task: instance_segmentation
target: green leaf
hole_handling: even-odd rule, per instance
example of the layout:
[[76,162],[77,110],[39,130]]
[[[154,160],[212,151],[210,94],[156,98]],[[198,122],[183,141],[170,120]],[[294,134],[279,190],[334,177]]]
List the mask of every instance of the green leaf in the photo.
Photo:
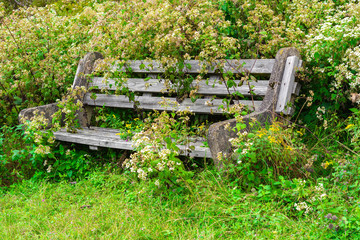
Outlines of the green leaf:
[[21,105],[22,101],[22,99],[16,96],[14,98],[15,101],[14,102],[15,105]]
[[355,113],[358,113],[360,111],[358,109],[354,108],[350,108],[350,112],[351,111]]
[[172,142],[170,137],[165,137],[164,140],[167,144],[171,145]]
[[91,94],[90,98],[94,100],[96,100],[97,96],[95,93],[91,93]]
[[60,143],[59,148],[59,152],[62,156],[64,153],[64,148]]
[[315,60],[319,60],[320,58],[320,54],[317,52],[315,52],[314,57]]
[[255,178],[254,174],[252,173],[251,173],[247,175],[247,177],[249,181],[253,181]]

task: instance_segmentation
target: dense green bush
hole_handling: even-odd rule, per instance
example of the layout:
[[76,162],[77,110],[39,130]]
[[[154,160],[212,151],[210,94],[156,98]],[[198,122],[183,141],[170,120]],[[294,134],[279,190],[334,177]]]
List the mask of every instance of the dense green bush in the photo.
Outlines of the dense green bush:
[[25,136],[22,127],[14,128],[5,126],[0,129],[0,186],[8,186],[12,184],[23,180],[32,178],[34,180],[44,179],[57,180],[68,180],[72,181],[78,179],[83,178],[88,175],[90,169],[98,166],[104,161],[92,161],[96,157],[91,158],[90,155],[83,151],[77,151],[68,146],[57,145],[52,147],[51,152],[49,144],[38,146],[40,142],[44,144],[44,141],[52,142],[51,137],[46,139],[30,128]]
[[24,135],[21,128],[14,128],[6,126],[0,127],[0,185],[9,185],[23,179],[27,179],[31,177],[34,173],[35,169],[28,165],[30,157],[28,152],[26,148],[26,144],[24,140]]
[[[276,181],[281,177],[286,177],[286,179],[301,178],[309,177],[310,173],[309,169],[314,167],[313,164],[314,160],[310,162],[311,157],[308,150],[305,145],[301,142],[300,137],[303,133],[295,131],[294,128],[288,128],[279,122],[274,122],[272,125],[259,127],[254,125],[253,129],[258,129],[251,132],[244,131],[238,134],[238,137],[229,140],[234,148],[234,155],[232,161],[227,158],[223,157],[224,170],[232,180],[234,184],[241,186],[245,189],[251,189],[262,184],[271,184]],[[243,123],[240,120],[239,124]]]
[[86,52],[95,51],[102,52],[108,60],[115,59],[142,59],[149,57],[161,60],[164,65],[190,58],[197,58],[211,60],[225,57],[227,53],[235,51],[236,39],[220,34],[220,30],[229,26],[222,12],[216,9],[216,5],[206,1],[185,1],[177,4],[162,3],[162,9],[154,2],[133,1],[96,3],[96,1],[81,2],[74,4],[68,1],[40,8],[34,8],[20,9],[3,18],[2,22],[4,27],[0,29],[0,38],[2,43],[0,47],[0,66],[2,70],[0,74],[0,112],[2,117],[1,122],[16,123],[17,115],[21,109],[46,103],[53,102],[63,94],[66,88],[71,84],[78,61]]
[[[303,77],[305,89],[315,91],[315,96],[310,96],[316,105],[305,119],[317,120],[309,116],[314,115],[319,105],[330,111],[347,110],[351,97],[354,102],[358,101],[357,88],[358,74],[357,57],[359,37],[357,28],[358,24],[358,6],[354,3],[343,1],[314,2],[309,0],[281,1],[274,5],[272,1],[259,2],[254,0],[212,1],[179,1],[171,2],[127,1],[84,1],[65,1],[47,5],[43,8],[21,8],[7,16],[2,5],[2,27],[0,31],[1,46],[0,66],[2,70],[0,77],[0,112],[3,117],[1,122],[16,123],[16,116],[21,109],[45,103],[53,102],[61,96],[72,81],[78,61],[87,51],[100,51],[109,59],[136,59],[153,58],[161,60],[165,65],[191,58],[198,58],[210,61],[221,58],[273,57],[279,48],[287,46],[296,46],[306,58],[306,70]],[[35,7],[42,4],[34,1]],[[329,51],[336,46],[337,51]],[[304,5],[312,7],[304,9]]]

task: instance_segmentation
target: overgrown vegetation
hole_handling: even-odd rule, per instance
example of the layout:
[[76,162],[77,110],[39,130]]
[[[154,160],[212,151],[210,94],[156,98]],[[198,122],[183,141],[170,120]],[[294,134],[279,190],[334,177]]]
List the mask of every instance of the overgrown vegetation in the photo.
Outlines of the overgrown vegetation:
[[[345,199],[336,194],[329,194],[337,190],[328,187],[329,181],[315,185],[310,182],[292,181],[284,180],[275,188],[263,186],[249,193],[244,193],[241,189],[228,185],[227,179],[218,174],[204,171],[194,179],[195,183],[190,194],[185,191],[164,193],[158,192],[148,184],[139,184],[134,182],[125,175],[116,173],[106,174],[97,172],[93,173],[85,180],[78,182],[64,182],[53,184],[46,182],[25,182],[21,185],[13,188],[1,197],[0,233],[9,239],[20,238],[32,239],[43,238],[52,238],[61,239],[70,238],[89,239],[96,238],[119,239],[265,239],[310,239],[314,238],[333,239],[356,239],[359,229],[357,224],[359,212],[355,199]],[[304,215],[304,210],[299,211],[293,206],[298,197],[309,199],[315,198],[316,207]],[[305,204],[299,203],[297,209],[301,209]],[[323,197],[324,192],[329,195]]]
[[[306,0],[259,1],[251,0],[239,0],[109,1],[104,0],[58,1],[0,1],[0,136],[1,234],[9,239],[47,236],[51,238],[116,238],[120,236],[130,239],[194,238],[219,239],[258,238],[297,238],[355,239],[359,237],[360,221],[359,193],[360,189],[359,127],[360,37],[360,4],[353,0],[314,1]],[[95,153],[56,143],[51,133],[41,133],[40,126],[46,122],[40,115],[26,126],[18,124],[18,115],[21,109],[58,101],[61,111],[68,114],[68,122],[72,122],[75,110],[82,107],[70,98],[62,98],[71,84],[80,58],[88,52],[99,51],[105,56],[104,63],[111,63],[116,60],[121,64],[130,59],[157,59],[167,68],[166,77],[171,83],[171,91],[180,96],[196,97],[196,90],[189,87],[194,78],[174,69],[184,67],[184,60],[195,59],[211,62],[216,59],[249,58],[272,58],[281,47],[293,46],[299,49],[305,63],[298,76],[302,86],[301,96],[297,99],[295,116],[287,121],[280,116],[274,124],[243,133],[231,140],[235,151],[234,159],[223,156],[224,167],[220,172],[201,160],[179,158],[174,141],[186,141],[191,133],[204,134],[209,123],[207,118],[192,117],[181,113],[138,114],[99,108],[96,121],[99,125],[120,128],[120,138],[136,140],[138,153],[134,153],[106,150]],[[243,129],[241,118],[244,110],[240,106],[233,108],[239,129]],[[222,79],[231,86],[233,77],[225,74]],[[105,72],[106,76],[122,76],[117,72]],[[119,90],[126,93],[127,89],[119,82]],[[67,127],[72,131],[76,131],[71,124]],[[40,224],[46,218],[48,223]]]

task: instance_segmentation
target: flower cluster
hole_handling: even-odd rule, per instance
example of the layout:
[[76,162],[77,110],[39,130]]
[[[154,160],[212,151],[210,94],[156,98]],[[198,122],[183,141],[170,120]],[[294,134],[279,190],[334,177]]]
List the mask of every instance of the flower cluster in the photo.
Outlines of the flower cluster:
[[359,4],[355,1],[343,1],[345,2],[326,14],[324,21],[306,35],[307,40],[304,46],[305,54],[307,60],[312,66],[311,73],[317,81],[315,84],[319,84],[326,85],[328,90],[320,92],[314,89],[318,95],[318,99],[325,97],[333,102],[342,104],[350,99],[354,103],[360,103],[358,96],[360,89],[360,64],[360,50],[359,46],[360,34],[360,20],[358,16],[359,8]]
[[297,187],[292,190],[297,194],[298,198],[301,198],[301,201],[298,201],[299,199],[294,203],[294,208],[299,212],[303,211],[303,213],[307,214],[316,209],[317,204],[318,205],[326,199],[328,195],[327,196],[326,190],[323,183],[319,182],[318,184],[314,186],[306,187],[306,180],[300,179],[294,179],[293,181]]
[[25,126],[25,135],[29,138],[35,143],[36,147],[34,153],[43,156],[45,156],[51,153],[51,149],[50,147],[55,141],[53,134],[51,131],[47,131],[43,130],[47,127],[49,120],[45,118],[44,113],[42,112],[36,111],[35,110],[34,115],[35,116],[30,119],[23,118],[20,120]]
[[323,115],[325,114],[326,110],[324,106],[320,107],[318,107],[316,112],[316,116],[319,120],[323,120]]
[[325,191],[323,183],[318,183],[315,187],[314,191],[314,195],[309,199],[310,202],[321,201],[322,201],[327,197],[326,190]]
[[297,211],[301,211],[305,210],[305,214],[307,214],[314,209],[311,208],[313,207],[308,206],[306,202],[301,202],[299,203],[295,203],[294,206]]
[[[79,125],[78,117],[77,116],[78,112],[83,111],[83,104],[81,100],[87,90],[84,86],[79,87],[78,85],[77,87],[68,89],[68,94],[63,97],[62,100],[57,100],[57,106],[59,107],[59,111],[56,112],[53,117],[54,119],[53,121],[58,125],[61,121],[63,117],[64,114],[65,117],[64,121],[65,129],[69,132],[76,132]],[[57,130],[58,127],[55,125],[52,130]]]
[[[350,91],[353,93],[359,93],[360,89],[360,46],[358,46],[354,48],[349,48],[345,53],[344,59],[344,63],[343,63],[337,67],[338,72],[336,76],[337,81],[334,87],[338,87],[339,84],[348,82],[350,86]],[[360,105],[360,101],[359,98],[355,98],[356,99],[352,102],[355,102]],[[360,39],[360,35],[359,33],[358,39]],[[359,30],[360,32],[360,26],[359,28],[358,32]]]
[[[126,159],[123,164],[123,168],[130,170],[131,173],[135,174],[137,178],[144,181],[149,180],[154,180],[154,184],[158,187],[164,186],[171,187],[188,178],[189,174],[184,168],[184,165],[178,157],[179,153],[179,149],[176,145],[178,138],[174,130],[177,126],[177,121],[166,112],[162,112],[161,114],[155,112],[154,115],[159,115],[153,120],[148,118],[142,131],[134,135],[132,139],[132,147],[137,151],[131,155],[130,158]],[[188,117],[179,112],[178,115],[183,118],[183,121],[189,121]]]

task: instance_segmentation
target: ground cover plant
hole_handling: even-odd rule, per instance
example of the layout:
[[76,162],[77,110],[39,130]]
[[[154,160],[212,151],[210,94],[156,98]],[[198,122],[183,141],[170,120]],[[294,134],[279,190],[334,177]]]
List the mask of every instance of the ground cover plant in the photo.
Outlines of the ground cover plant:
[[[51,238],[148,239],[237,239],[241,238],[250,239],[355,239],[360,237],[360,178],[359,138],[360,24],[360,4],[353,0],[314,1],[306,0],[257,1],[253,0],[232,0],[114,1],[101,0],[61,1],[17,1],[0,1],[0,184],[0,234],[7,239]],[[302,87],[301,95],[296,101],[296,111],[292,119],[285,119],[279,115],[274,123],[248,132],[241,132],[232,141],[234,157],[223,156],[224,168],[220,171],[207,161],[178,157],[174,141],[186,142],[193,132],[205,136],[208,124],[221,119],[195,117],[181,113],[132,113],[99,108],[96,121],[100,126],[119,128],[121,139],[136,140],[137,153],[108,150],[93,153],[78,146],[62,145],[54,141],[51,132],[42,133],[40,127],[45,122],[40,115],[33,121],[19,126],[18,114],[22,109],[57,101],[62,112],[67,114],[67,129],[74,132],[74,112],[83,106],[76,102],[76,94],[82,93],[83,89],[69,90],[80,58],[88,52],[99,51],[105,56],[103,63],[124,62],[130,59],[157,59],[168,69],[164,75],[172,83],[171,94],[196,98],[196,89],[189,86],[198,79],[174,70],[183,67],[186,59],[196,59],[208,62],[218,59],[247,58],[273,58],[280,47],[296,46],[303,56],[304,66],[298,74]],[[240,105],[232,110],[238,121],[238,130],[244,128],[241,118],[243,109]],[[233,84],[233,77],[225,73],[222,80],[230,88]],[[118,84],[119,92],[126,92],[126,75]],[[121,73],[105,71],[107,77],[121,77]],[[73,94],[71,98],[63,98],[65,93]],[[257,80],[245,75],[244,79]],[[200,75],[206,78],[206,70]]]
[[[164,193],[144,184],[136,184],[127,176],[115,173],[107,174],[96,172],[91,174],[88,179],[80,182],[63,182],[55,184],[43,182],[25,182],[13,188],[1,197],[0,233],[10,239],[19,238],[32,239],[45,238],[66,239],[70,238],[89,239],[198,239],[310,239],[317,238],[340,239],[356,238],[357,232],[358,210],[355,199],[345,199],[338,195],[336,189],[329,189],[327,183],[315,185],[295,181],[291,182],[282,182],[284,192],[274,196],[275,189],[263,188],[247,193],[238,188],[229,186],[227,180],[209,171],[204,171],[194,179],[196,183],[192,189],[195,193],[175,192]],[[305,204],[299,203],[295,209],[292,202],[288,204],[286,200],[290,198],[296,199],[300,195],[308,197],[318,197],[324,190],[326,194],[314,209],[304,209]]]

